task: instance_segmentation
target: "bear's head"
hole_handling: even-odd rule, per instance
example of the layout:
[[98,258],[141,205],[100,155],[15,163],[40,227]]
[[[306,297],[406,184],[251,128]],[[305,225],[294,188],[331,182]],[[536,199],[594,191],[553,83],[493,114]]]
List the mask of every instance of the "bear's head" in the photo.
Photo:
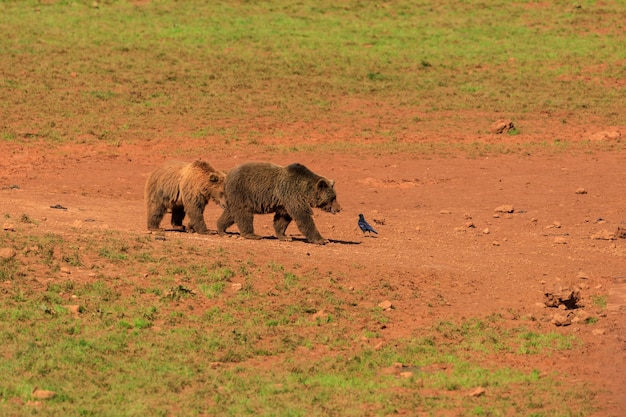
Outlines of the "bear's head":
[[225,173],[216,169],[208,162],[200,160],[196,160],[191,164],[191,168],[193,171],[194,182],[201,186],[200,192],[207,203],[210,199],[211,200],[224,209],[226,207],[225,192]]
[[337,200],[336,193],[334,189],[334,181],[324,178],[320,178],[317,182],[315,188],[315,202],[312,206],[334,214],[341,211],[341,207]]
[[226,207],[225,190],[224,192],[225,184],[225,174],[221,172],[217,171],[209,175],[208,192],[208,197],[212,200],[223,209]]

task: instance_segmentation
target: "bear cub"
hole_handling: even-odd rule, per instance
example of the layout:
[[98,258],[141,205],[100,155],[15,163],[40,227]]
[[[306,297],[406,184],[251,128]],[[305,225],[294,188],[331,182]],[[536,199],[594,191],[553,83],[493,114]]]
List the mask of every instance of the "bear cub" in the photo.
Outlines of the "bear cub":
[[306,238],[308,242],[325,245],[329,241],[321,236],[313,220],[313,207],[335,214],[341,210],[334,188],[334,182],[316,174],[303,165],[297,163],[284,167],[268,163],[250,162],[236,167],[229,171],[225,181],[226,208],[217,221],[217,230],[220,235],[224,235],[227,228],[236,223],[243,238],[258,239],[262,237],[255,234],[253,228],[253,214],[274,213],[274,227],[277,239],[290,241],[292,239],[284,234],[290,222],[294,220],[300,231]]
[[197,160],[191,163],[176,161],[167,162],[153,171],[148,177],[145,187],[145,198],[147,210],[147,225],[149,230],[159,230],[161,221],[168,210],[172,212],[171,223],[174,229],[184,231],[183,220],[186,214],[189,218],[189,231],[205,234],[208,232],[204,219],[204,210],[210,199],[223,208],[225,204],[224,188],[225,180],[225,174],[221,171],[217,170],[206,161]]

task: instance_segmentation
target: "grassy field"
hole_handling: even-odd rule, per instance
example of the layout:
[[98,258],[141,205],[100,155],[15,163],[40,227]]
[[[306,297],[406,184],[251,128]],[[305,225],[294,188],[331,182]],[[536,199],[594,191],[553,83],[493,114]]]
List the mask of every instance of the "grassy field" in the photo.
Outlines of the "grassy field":
[[[529,366],[525,370],[500,364],[498,358],[504,354],[526,360],[581,348],[576,337],[534,330],[522,322],[514,328],[503,328],[499,314],[456,322],[443,320],[405,340],[379,348],[369,346],[366,341],[378,338],[376,331],[359,329],[355,322],[374,330],[387,322],[386,313],[380,308],[364,308],[360,295],[332,282],[332,277],[299,276],[280,263],[257,265],[250,259],[236,259],[221,248],[201,249],[181,240],[158,242],[147,236],[96,232],[78,235],[30,234],[33,225],[19,222],[20,234],[3,232],[2,241],[25,255],[25,262],[12,259],[0,264],[0,280],[3,290],[0,309],[1,371],[3,379],[0,391],[1,415],[82,415],[105,416],[170,415],[262,415],[267,416],[386,415],[421,410],[434,415],[445,412],[471,416],[494,415],[560,416],[583,415],[591,410],[592,392],[582,384],[565,382],[560,374],[545,374]],[[56,394],[41,411],[34,388],[53,390]],[[480,386],[489,390],[489,399],[469,396],[465,393]],[[236,274],[245,280],[239,291],[231,290],[231,278]],[[296,292],[301,301],[293,304],[282,301],[283,295]],[[272,287],[260,289],[258,284],[269,275]],[[46,276],[58,277],[45,285],[38,282]],[[195,263],[199,254],[204,262]]]
[[[0,133],[3,140],[42,139],[49,141],[106,141],[118,143],[167,135],[255,143],[260,136],[280,137],[286,133],[274,124],[305,123],[322,135],[358,119],[379,119],[379,127],[363,126],[351,133],[354,138],[404,140],[425,121],[442,113],[453,121],[466,111],[476,111],[517,120],[529,112],[551,114],[558,124],[584,117],[612,125],[625,119],[623,23],[626,19],[626,7],[621,1],[549,2],[386,2],[254,2],[154,1],[146,2],[106,1],[4,1],[0,3],[1,107],[4,118]],[[243,117],[250,121],[245,130],[238,121]]]

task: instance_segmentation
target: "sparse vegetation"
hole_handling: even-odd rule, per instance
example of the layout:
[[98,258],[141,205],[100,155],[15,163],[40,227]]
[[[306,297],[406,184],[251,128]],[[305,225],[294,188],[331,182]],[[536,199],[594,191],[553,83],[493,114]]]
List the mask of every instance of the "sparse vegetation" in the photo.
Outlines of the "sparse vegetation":
[[[210,267],[186,265],[184,260],[155,265],[155,274],[171,274],[173,280],[123,284],[118,277],[128,270],[140,269],[146,262],[143,252],[158,260],[169,249],[149,242],[133,247],[133,235],[125,239],[116,237],[111,245],[117,254],[124,247],[124,264],[116,257],[102,257],[102,250],[92,245],[82,254],[94,264],[70,263],[73,268],[101,269],[106,275],[78,283],[66,278],[40,290],[29,288],[28,281],[10,278],[27,270],[16,261],[2,264],[3,280],[14,281],[0,302],[0,353],[7,359],[0,364],[5,379],[0,395],[4,410],[24,410],[18,401],[29,401],[35,385],[55,391],[58,395],[45,403],[46,415],[64,415],[71,410],[79,414],[97,414],[104,409],[116,409],[110,415],[153,415],[163,411],[174,412],[175,404],[185,403],[185,410],[207,414],[266,415],[325,415],[330,411],[345,413],[347,404],[361,404],[347,415],[361,415],[363,406],[379,416],[407,407],[433,413],[444,409],[481,407],[499,414],[515,404],[520,413],[536,410],[559,414],[589,407],[589,395],[584,387],[571,383],[566,394],[559,392],[561,383],[532,369],[524,371],[482,362],[503,351],[515,355],[545,355],[578,348],[576,338],[532,331],[522,327],[504,330],[495,316],[458,322],[446,321],[422,330],[419,336],[374,349],[364,341],[378,339],[381,334],[347,326],[348,321],[359,320],[374,329],[389,322],[383,309],[370,310],[355,300],[346,304],[345,292],[331,282],[325,290],[298,286],[303,278],[275,262],[267,267],[279,279],[275,291],[302,291],[305,296],[296,304],[281,303],[273,294],[247,291],[243,300],[238,293],[224,293],[225,284],[235,277],[236,263],[216,252],[205,260]],[[454,394],[480,386],[489,387],[492,400],[488,402]],[[55,251],[72,253],[77,243],[69,237],[55,240]],[[305,352],[322,345],[334,350],[331,355],[309,359]],[[44,241],[52,237],[32,235],[14,239],[12,245],[26,246],[28,242]],[[248,367],[248,360],[270,359],[272,367]],[[438,390],[441,394],[427,399],[419,394],[424,390]],[[214,307],[195,309],[206,303],[195,294],[203,294]],[[311,404],[312,398],[324,398],[324,409]],[[47,258],[45,251],[37,251],[32,262]],[[182,253],[196,249],[178,242]],[[68,309],[70,303],[80,306],[75,314]],[[56,264],[44,263],[52,274]],[[533,397],[533,404],[518,401]],[[315,305],[324,305],[331,310],[321,310]],[[103,239],[111,243],[111,236],[103,235]],[[513,399],[509,394],[513,388],[517,394]],[[403,364],[395,371],[394,362]]]

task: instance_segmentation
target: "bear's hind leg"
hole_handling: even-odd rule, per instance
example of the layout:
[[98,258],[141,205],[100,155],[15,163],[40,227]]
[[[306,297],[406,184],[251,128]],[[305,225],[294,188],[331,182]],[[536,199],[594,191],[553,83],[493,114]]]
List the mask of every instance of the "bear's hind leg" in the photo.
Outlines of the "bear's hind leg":
[[235,223],[235,222],[229,209],[226,207],[217,221],[217,231],[220,236],[224,236],[226,234],[226,230]]
[[166,210],[166,206],[153,203],[148,203],[147,208],[147,214],[148,212],[147,221],[147,225],[149,230],[159,230],[161,222],[165,214]]
[[285,236],[285,232],[292,219],[290,215],[283,211],[277,211],[274,216],[274,227],[277,238],[282,241],[290,241],[293,239],[289,236]]

